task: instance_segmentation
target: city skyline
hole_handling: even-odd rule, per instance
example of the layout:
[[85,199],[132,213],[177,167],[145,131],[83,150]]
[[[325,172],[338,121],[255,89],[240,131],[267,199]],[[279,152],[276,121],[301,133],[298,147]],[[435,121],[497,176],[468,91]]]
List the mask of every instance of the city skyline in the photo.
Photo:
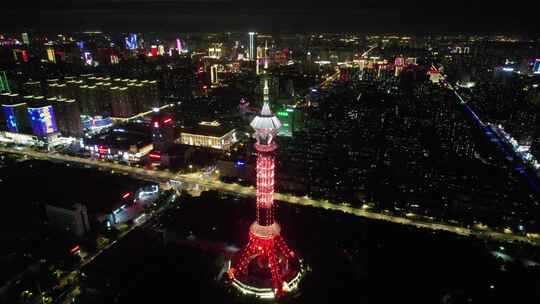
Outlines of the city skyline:
[[0,231],[0,304],[100,304],[155,303],[191,300],[198,303],[380,303],[538,303],[540,280],[540,41],[534,20],[534,5],[524,10],[519,1],[508,8],[462,1],[449,3],[376,1],[358,3],[305,1],[196,1],[91,0],[68,3],[55,0],[29,8],[21,3],[8,3],[0,34],[0,190],[6,197]]

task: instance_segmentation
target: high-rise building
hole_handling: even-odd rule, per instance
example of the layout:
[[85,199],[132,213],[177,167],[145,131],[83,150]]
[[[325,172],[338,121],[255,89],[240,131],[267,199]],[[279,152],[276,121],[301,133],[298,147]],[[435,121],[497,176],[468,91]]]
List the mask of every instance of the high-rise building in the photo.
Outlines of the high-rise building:
[[132,33],[127,37],[125,39],[125,43],[126,49],[130,50],[134,50],[138,48],[138,39],[136,34]]
[[40,137],[47,137],[52,134],[58,132],[55,114],[52,104],[46,100],[44,96],[33,96],[32,100],[29,102],[28,109],[28,114],[29,116],[33,134]]
[[23,84],[23,89],[26,95],[31,95],[38,96],[42,94],[42,91],[41,82],[37,81],[29,81]]
[[223,44],[221,43],[212,43],[208,49],[208,55],[209,57],[217,59],[222,57],[223,53]]
[[540,115],[539,113],[536,117],[535,129],[533,134],[533,138],[531,146],[531,152],[536,159],[540,162]]
[[107,117],[111,116],[112,111],[111,92],[110,87],[111,89],[111,83],[106,81],[111,79],[101,79],[105,81],[101,82],[101,81],[96,83],[97,111],[98,115]]
[[[248,244],[238,253],[228,272],[234,287],[240,289],[243,294],[252,294],[261,298],[273,298],[289,291],[296,289],[302,274],[301,263],[297,256],[286,244],[280,234],[281,230],[280,225],[275,221],[273,196],[274,192],[274,183],[275,153],[277,146],[275,139],[281,124],[278,118],[271,113],[269,105],[265,102],[260,113],[251,123],[251,127],[255,129],[255,148],[257,152],[256,171],[256,220],[250,227]],[[265,274],[271,274],[269,279]]]
[[151,47],[150,54],[153,58],[154,57],[158,56],[158,47],[156,45],[152,45]]
[[174,122],[172,115],[163,113],[158,111],[154,113],[151,121],[152,127],[152,133],[154,150],[162,152],[166,151],[174,142],[176,139],[175,135]]
[[29,37],[28,33],[25,32],[21,34],[22,38],[23,44],[29,45],[30,43]]
[[210,67],[211,73],[211,84],[216,85],[219,83],[218,70],[218,66],[219,65],[215,64]]
[[115,87],[110,88],[111,93],[112,109],[112,116],[119,118],[127,118],[131,117],[135,115],[135,111],[134,110],[133,105],[130,100],[128,93],[128,87]]
[[47,55],[47,60],[52,63],[55,63],[56,61],[56,57],[54,48],[51,46],[46,49]]
[[81,137],[83,134],[83,128],[81,120],[81,116],[79,106],[75,99],[67,99],[59,97],[54,97],[46,99],[53,105],[56,114],[57,126],[59,131],[63,136],[76,137]]
[[249,47],[248,54],[249,60],[253,61],[256,60],[255,54],[256,50],[256,33],[254,32],[249,32]]
[[86,85],[86,84],[79,87],[80,92],[79,97],[81,112],[81,114],[90,116],[94,116],[99,115],[98,111],[97,92],[95,85]]
[[295,132],[301,131],[303,125],[302,118],[302,112],[299,110],[289,106],[283,106],[277,113],[278,117],[282,123],[282,129],[281,127],[278,133],[278,136],[292,137]]
[[177,38],[176,41],[176,49],[178,53],[178,54],[182,54],[184,51],[184,47],[181,40],[179,39],[181,38]]
[[2,107],[3,112],[7,130],[13,133],[29,133],[30,129],[30,123],[28,115],[27,107],[26,103],[21,101],[18,94],[5,93],[0,95]]

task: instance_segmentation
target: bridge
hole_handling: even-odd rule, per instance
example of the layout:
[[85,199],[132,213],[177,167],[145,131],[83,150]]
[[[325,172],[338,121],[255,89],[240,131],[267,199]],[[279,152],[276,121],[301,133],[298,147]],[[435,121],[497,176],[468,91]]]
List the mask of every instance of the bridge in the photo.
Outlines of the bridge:
[[[371,211],[365,204],[362,208],[352,207],[346,204],[333,203],[324,199],[314,199],[307,196],[299,196],[281,193],[274,193],[275,199],[282,202],[340,212],[373,220],[412,226],[423,229],[448,232],[463,236],[471,236],[505,242],[525,242],[540,247],[540,236],[535,234],[521,235],[510,231],[499,232],[484,226],[471,228],[449,223],[438,222],[434,219],[409,213],[405,216],[394,215],[388,212]],[[252,186],[247,187],[236,184],[225,183],[215,179],[209,179],[197,174],[180,174],[168,171],[147,169],[114,163],[106,161],[72,156],[56,153],[50,153],[40,152],[28,149],[19,149],[0,147],[0,153],[14,154],[38,159],[75,164],[114,171],[120,173],[124,173],[136,178],[157,182],[174,181],[192,185],[199,185],[208,189],[232,193],[238,195],[256,197],[256,189]]]

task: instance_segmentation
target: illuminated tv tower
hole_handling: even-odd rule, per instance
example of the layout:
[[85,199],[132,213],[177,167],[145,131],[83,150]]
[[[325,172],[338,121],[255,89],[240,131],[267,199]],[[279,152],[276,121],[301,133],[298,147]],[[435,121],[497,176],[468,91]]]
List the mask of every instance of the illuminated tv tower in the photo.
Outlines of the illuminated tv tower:
[[275,152],[278,148],[275,140],[278,130],[281,126],[279,119],[271,112],[268,102],[265,102],[259,115],[255,117],[251,123],[251,127],[255,130],[254,136],[256,140],[255,147],[257,152],[256,171],[257,180],[256,199],[256,220],[250,227],[248,244],[238,254],[229,269],[229,274],[233,285],[245,294],[250,294],[263,298],[273,298],[298,287],[298,283],[302,275],[301,262],[296,255],[286,244],[280,234],[281,228],[275,220],[273,199],[274,185]]

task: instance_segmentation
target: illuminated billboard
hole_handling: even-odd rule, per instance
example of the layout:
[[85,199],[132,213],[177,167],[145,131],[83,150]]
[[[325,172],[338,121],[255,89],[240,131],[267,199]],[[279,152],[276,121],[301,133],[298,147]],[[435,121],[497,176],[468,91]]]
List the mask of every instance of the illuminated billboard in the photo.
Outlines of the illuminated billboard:
[[540,74],[540,59],[536,59],[536,60],[533,67],[533,73],[536,74]]
[[31,125],[33,133],[38,136],[46,136],[50,134],[58,131],[52,106],[47,106],[36,108],[28,108],[28,113],[30,117],[31,121]]

